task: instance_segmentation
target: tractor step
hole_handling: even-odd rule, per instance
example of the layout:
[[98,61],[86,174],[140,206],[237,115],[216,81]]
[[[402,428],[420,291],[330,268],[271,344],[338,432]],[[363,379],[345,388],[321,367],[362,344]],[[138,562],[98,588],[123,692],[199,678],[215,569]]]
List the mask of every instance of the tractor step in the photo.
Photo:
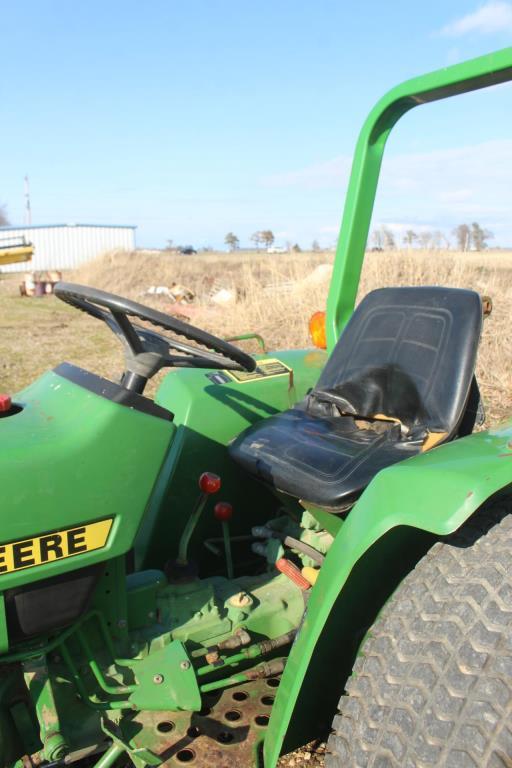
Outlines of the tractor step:
[[162,765],[174,768],[187,764],[196,768],[238,768],[243,765],[257,765],[261,763],[260,752],[279,680],[278,676],[266,679],[253,681],[219,691],[215,691],[203,696],[203,709],[197,713],[170,711],[166,713],[150,711],[139,712],[123,726],[123,734],[133,748],[148,750],[162,760]]

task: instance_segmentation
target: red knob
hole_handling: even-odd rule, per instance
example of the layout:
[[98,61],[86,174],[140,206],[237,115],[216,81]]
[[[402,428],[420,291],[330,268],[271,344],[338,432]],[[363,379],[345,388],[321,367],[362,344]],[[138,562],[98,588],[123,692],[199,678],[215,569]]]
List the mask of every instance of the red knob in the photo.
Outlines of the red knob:
[[219,491],[221,486],[221,481],[219,476],[213,473],[209,472],[205,472],[200,475],[199,481],[199,486],[202,492],[206,494],[211,494],[215,493]]
[[214,514],[216,519],[222,522],[228,522],[232,517],[233,509],[231,504],[227,502],[218,502],[214,508]]
[[0,412],[7,412],[10,410],[12,403],[11,398],[9,395],[5,394],[0,394]]

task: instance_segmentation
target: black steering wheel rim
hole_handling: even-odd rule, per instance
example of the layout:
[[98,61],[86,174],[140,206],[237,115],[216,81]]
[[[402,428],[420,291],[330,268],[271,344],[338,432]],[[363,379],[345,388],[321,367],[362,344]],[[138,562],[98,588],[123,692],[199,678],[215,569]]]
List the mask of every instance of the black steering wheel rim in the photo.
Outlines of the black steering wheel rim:
[[[180,366],[242,369],[250,372],[255,370],[257,364],[254,358],[228,342],[177,318],[117,295],[88,286],[60,281],[55,285],[54,292],[58,298],[76,308],[104,321],[123,341],[127,349],[127,361],[159,354],[155,349],[155,344],[161,343],[185,353],[178,358],[160,353],[162,360],[153,362],[154,371],[146,376],[146,380],[162,367]],[[204,350],[195,348],[139,326],[135,326],[128,318],[137,318],[161,329],[170,331],[200,345]]]

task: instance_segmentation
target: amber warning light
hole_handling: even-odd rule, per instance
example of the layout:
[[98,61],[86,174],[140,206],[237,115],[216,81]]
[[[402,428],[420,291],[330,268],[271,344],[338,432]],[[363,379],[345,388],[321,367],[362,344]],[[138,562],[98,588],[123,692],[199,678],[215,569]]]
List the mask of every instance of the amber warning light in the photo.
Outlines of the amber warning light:
[[326,341],[326,313],[323,311],[316,311],[311,317],[309,321],[309,332],[314,345],[321,349],[326,349],[327,346]]

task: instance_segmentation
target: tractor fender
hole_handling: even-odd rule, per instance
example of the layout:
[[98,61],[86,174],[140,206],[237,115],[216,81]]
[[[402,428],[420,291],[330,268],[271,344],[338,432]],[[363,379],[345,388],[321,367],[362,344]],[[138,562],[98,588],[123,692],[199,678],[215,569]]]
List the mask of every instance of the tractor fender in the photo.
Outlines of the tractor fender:
[[[325,723],[330,724],[357,651],[369,625],[400,580],[408,573],[436,538],[453,533],[490,497],[507,488],[512,492],[512,420],[500,427],[471,435],[401,462],[378,473],[356,503],[334,539],[311,594],[303,620],[287,662],[275,702],[264,745],[264,768],[274,768],[280,754],[318,736],[322,712],[325,708]],[[381,597],[368,621],[363,620],[364,609],[376,595]],[[387,579],[389,590],[381,589],[388,575],[398,573],[398,580]]]

